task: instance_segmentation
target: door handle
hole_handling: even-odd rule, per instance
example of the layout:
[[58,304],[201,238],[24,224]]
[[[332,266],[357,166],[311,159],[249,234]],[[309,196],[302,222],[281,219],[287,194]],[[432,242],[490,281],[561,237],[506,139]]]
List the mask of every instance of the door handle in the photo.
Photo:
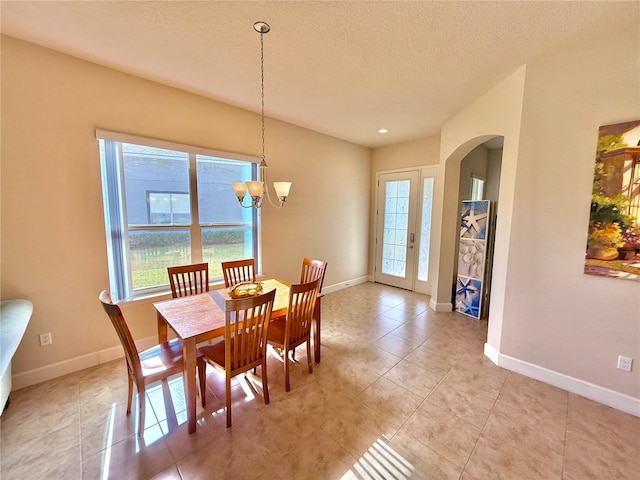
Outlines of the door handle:
[[410,244],[409,243],[409,248],[413,249],[414,247],[415,237],[414,233],[411,233],[409,238]]

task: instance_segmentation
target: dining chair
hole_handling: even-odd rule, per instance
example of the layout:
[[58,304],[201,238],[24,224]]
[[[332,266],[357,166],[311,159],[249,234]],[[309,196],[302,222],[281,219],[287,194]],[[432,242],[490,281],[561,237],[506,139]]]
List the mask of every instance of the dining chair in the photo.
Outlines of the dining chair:
[[224,342],[199,347],[199,351],[203,354],[206,361],[216,369],[225,373],[227,428],[231,427],[231,378],[246,372],[260,366],[262,375],[262,384],[264,403],[269,405],[266,352],[268,331],[276,292],[275,289],[261,295],[236,299],[229,299],[225,301],[225,337]]
[[188,296],[203,293],[209,291],[209,282],[208,263],[198,263],[198,264],[175,266],[167,268],[173,298]]
[[[133,388],[134,382],[138,392],[139,414],[139,436],[143,436],[145,416],[145,399],[146,385],[162,380],[163,381],[175,374],[183,373],[183,363],[182,344],[180,340],[176,339],[158,345],[139,353],[121,310],[118,305],[112,303],[110,295],[105,290],[98,296],[103,308],[109,317],[117,333],[124,350],[128,372],[128,395],[127,414],[130,414],[133,397]],[[198,372],[202,406],[206,405],[205,393],[206,365],[202,354],[198,354],[196,360]]]
[[317,279],[321,279],[320,283],[319,292],[321,292],[327,265],[327,262],[304,257],[302,264],[302,269],[301,274],[300,283],[307,283]]
[[252,258],[242,260],[222,262],[221,264],[224,278],[225,286],[228,288],[236,285],[242,282],[256,282],[256,275],[255,260]]
[[[320,286],[318,292],[319,294],[322,290],[323,283],[327,265],[327,262],[305,257],[303,259],[300,283],[306,283],[319,278],[321,279]],[[314,319],[318,312],[314,311]],[[295,348],[292,352],[295,358]],[[314,342],[318,341],[314,337]]]
[[284,363],[285,379],[285,390],[290,392],[289,357],[290,350],[295,360],[295,348],[306,342],[308,367],[309,373],[313,373],[310,343],[311,328],[316,299],[321,283],[321,277],[310,282],[301,284],[291,285],[287,315],[273,320],[270,325],[267,340],[270,345],[280,350],[280,356]]

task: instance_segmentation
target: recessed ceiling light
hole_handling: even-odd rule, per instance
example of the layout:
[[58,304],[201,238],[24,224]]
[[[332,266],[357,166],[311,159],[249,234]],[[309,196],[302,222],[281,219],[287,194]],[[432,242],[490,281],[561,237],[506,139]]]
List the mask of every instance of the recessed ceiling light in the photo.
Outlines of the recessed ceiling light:
[[382,128],[378,130],[378,133],[383,134],[389,133],[388,132],[389,130],[385,128]]

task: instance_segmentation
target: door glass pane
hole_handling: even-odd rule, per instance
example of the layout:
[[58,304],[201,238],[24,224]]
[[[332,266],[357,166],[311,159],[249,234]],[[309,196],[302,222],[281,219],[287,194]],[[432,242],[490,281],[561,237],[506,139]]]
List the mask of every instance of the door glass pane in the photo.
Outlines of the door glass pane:
[[418,280],[423,281],[428,281],[429,256],[430,244],[432,208],[434,178],[425,178],[423,184],[422,212],[420,241],[418,267]]
[[384,229],[382,256],[382,274],[389,275],[400,277],[406,277],[406,260],[408,213],[410,185],[410,180],[402,180],[400,181],[390,181],[385,183],[385,206]]
[[154,287],[168,284],[167,267],[175,265],[182,265],[191,263],[191,246],[190,233],[188,229],[181,230],[138,230],[129,232],[129,238],[132,284],[133,289]]
[[385,203],[385,212],[396,213],[397,209],[397,198],[386,198]]
[[396,218],[397,218],[395,213],[386,213],[385,216],[385,221],[384,226],[385,230],[390,230],[388,231],[393,232],[396,227]]
[[395,228],[397,229],[401,229],[406,231],[408,224],[408,214],[399,213],[397,214],[396,215],[396,224]]
[[408,214],[409,208],[409,197],[401,197],[403,198],[398,198],[397,203],[397,210],[395,210],[399,213]]

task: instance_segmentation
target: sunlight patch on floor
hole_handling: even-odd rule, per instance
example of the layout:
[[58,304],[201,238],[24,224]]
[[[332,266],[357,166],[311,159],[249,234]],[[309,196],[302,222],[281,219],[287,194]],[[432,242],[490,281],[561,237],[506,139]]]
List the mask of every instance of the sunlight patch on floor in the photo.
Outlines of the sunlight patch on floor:
[[390,447],[386,439],[378,438],[356,462],[346,474],[341,478],[344,480],[350,479],[375,480],[389,480],[387,479],[402,480],[409,479],[415,470],[414,466],[397,452]]

